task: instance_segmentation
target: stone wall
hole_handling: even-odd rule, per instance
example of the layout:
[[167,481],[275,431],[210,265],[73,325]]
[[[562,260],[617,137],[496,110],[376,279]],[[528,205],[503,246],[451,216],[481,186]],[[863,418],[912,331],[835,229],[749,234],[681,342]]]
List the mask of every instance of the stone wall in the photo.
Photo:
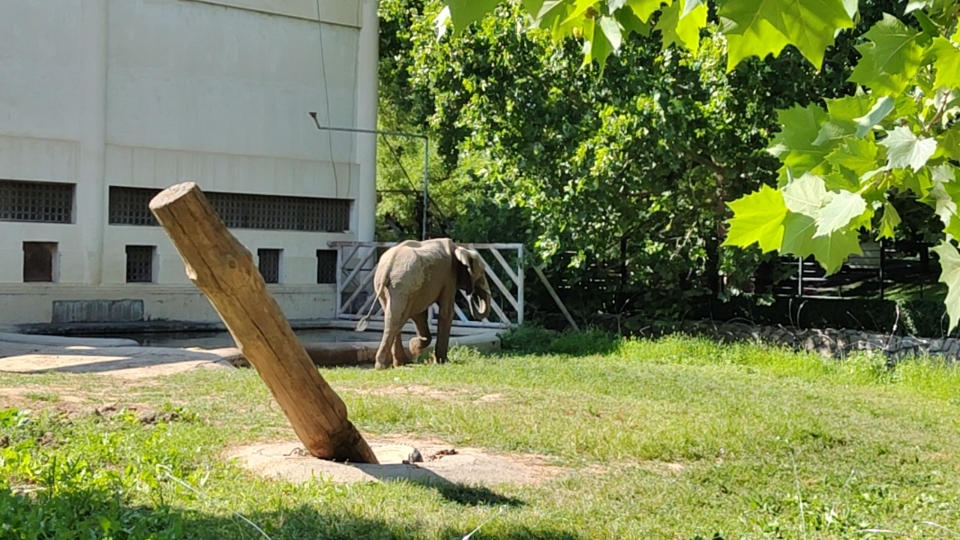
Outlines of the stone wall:
[[747,342],[790,347],[794,350],[816,352],[826,357],[843,358],[857,351],[880,352],[893,362],[909,357],[926,355],[941,357],[952,363],[960,358],[960,338],[933,339],[879,334],[856,330],[814,329],[800,329],[777,326],[760,326],[743,323],[715,323],[708,321],[696,321],[677,324],[675,329],[688,334],[714,338],[724,342]]

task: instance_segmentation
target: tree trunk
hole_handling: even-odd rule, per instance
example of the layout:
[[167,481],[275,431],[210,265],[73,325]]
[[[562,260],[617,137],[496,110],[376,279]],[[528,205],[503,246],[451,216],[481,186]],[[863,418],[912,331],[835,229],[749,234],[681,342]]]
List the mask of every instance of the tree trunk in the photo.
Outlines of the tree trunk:
[[377,464],[377,458],[366,442],[348,419],[345,404],[322,377],[267,289],[250,253],[228,230],[199,188],[193,183],[183,183],[164,190],[151,201],[149,207],[169,236],[184,260],[187,276],[205,294],[224,322],[244,356],[255,368],[290,421],[295,432],[311,454],[319,458]]

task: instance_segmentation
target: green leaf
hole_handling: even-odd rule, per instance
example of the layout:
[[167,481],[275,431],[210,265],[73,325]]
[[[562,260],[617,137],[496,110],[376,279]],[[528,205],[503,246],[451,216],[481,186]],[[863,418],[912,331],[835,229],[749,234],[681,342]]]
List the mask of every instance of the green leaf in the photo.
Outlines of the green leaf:
[[700,29],[706,25],[707,7],[704,3],[694,8],[689,16],[681,18],[681,11],[684,0],[679,0],[671,5],[663,9],[654,30],[660,30],[662,37],[662,45],[664,49],[671,45],[676,44],[694,53],[698,52],[700,40]]
[[851,170],[856,173],[858,177],[878,168],[877,157],[880,148],[872,141],[864,139],[847,139],[838,145],[831,153],[826,156],[826,161],[835,166],[842,166]]
[[910,169],[894,169],[889,172],[892,179],[892,184],[910,190],[918,197],[923,198],[929,193],[934,184],[930,176],[930,171],[925,168],[915,172]]
[[801,174],[807,171],[822,175],[828,172],[829,166],[824,159],[831,149],[829,145],[823,146],[815,144],[819,137],[820,126],[827,117],[827,113],[815,105],[811,104],[806,107],[795,106],[786,110],[778,110],[778,122],[783,130],[772,138],[773,145],[767,150],[773,155],[779,157],[784,166],[781,172],[781,181],[785,176],[784,172],[787,168],[795,174]]
[[626,4],[643,23],[648,22],[652,14],[659,10],[663,0],[627,0]]
[[731,0],[721,5],[718,13],[728,41],[728,72],[744,58],[753,55],[763,58],[769,54],[778,55],[784,46],[792,43],[808,61],[818,68],[821,66],[825,49],[834,43],[836,29],[853,27],[853,21],[842,0]]
[[936,139],[918,138],[907,126],[900,126],[891,131],[887,130],[887,136],[878,143],[888,148],[887,162],[888,166],[894,168],[912,168],[914,172],[918,171],[923,168],[929,159],[936,152],[937,144]]
[[910,0],[907,5],[904,12],[905,15],[920,9],[924,9],[933,5],[933,0]]
[[861,183],[860,178],[857,173],[848,168],[842,167],[835,167],[833,171],[824,176],[824,179],[827,190],[834,191],[840,190],[855,191],[859,190]]
[[811,64],[818,68],[822,67],[824,51],[835,42],[836,30],[855,27],[853,21],[842,0],[795,0],[784,3],[783,23],[784,33],[792,43]]
[[829,275],[835,273],[842,265],[850,254],[862,254],[859,242],[859,234],[855,231],[845,230],[847,231],[836,231],[825,236],[814,237],[810,242],[812,254]]
[[806,108],[796,105],[788,109],[777,110],[778,122],[782,130],[773,137],[774,144],[770,150],[776,157],[782,152],[793,150],[819,150],[814,143],[817,139],[821,123],[827,119],[827,114],[823,109],[811,103]]
[[825,236],[833,233],[847,226],[852,220],[864,214],[867,208],[865,200],[857,193],[846,191],[842,191],[833,195],[830,201],[822,208],[817,219],[817,230],[813,238]]
[[683,19],[697,8],[697,7],[702,6],[706,7],[706,4],[701,0],[686,0],[684,3],[684,8],[680,16],[681,21]]
[[630,9],[620,9],[615,14],[616,18],[627,35],[634,33],[644,36],[649,36],[651,29],[650,24],[643,21]]
[[942,144],[945,154],[951,158],[960,161],[960,124],[957,124],[942,134],[940,143]]
[[934,182],[933,186],[922,200],[934,208],[934,212],[941,220],[945,226],[949,226],[951,222],[957,215],[957,203],[954,197],[956,190],[955,188],[948,191],[948,187],[942,182]]
[[777,56],[788,43],[788,38],[780,29],[782,23],[780,5],[776,0],[732,0],[721,6],[718,12],[728,45],[728,55],[727,72],[731,71],[745,58],[752,56],[763,58],[770,54]]
[[874,25],[865,35],[869,41],[856,47],[862,56],[848,80],[867,86],[875,92],[885,94],[898,94],[904,91],[917,72],[924,49],[915,42],[919,32],[907,27],[894,16],[884,13],[883,19]]
[[759,191],[754,192],[728,204],[729,208],[734,212],[734,217],[730,219],[730,227],[723,245],[745,247],[757,242],[764,253],[778,249],[781,246],[784,232],[783,221],[787,214],[787,208],[780,192],[764,184]]
[[593,7],[597,0],[575,0],[573,3],[572,9],[568,12],[567,17],[561,24],[565,24],[570,22],[583,16],[587,10]]
[[950,319],[950,324],[949,331],[952,331],[960,320],[960,255],[950,241],[945,239],[940,245],[932,249],[938,256],[942,272],[939,281],[947,285],[948,291],[945,303]]
[[621,28],[617,20],[612,17],[606,16],[600,16],[598,23],[603,35],[611,46],[614,53],[620,49],[622,41],[622,35]]
[[867,95],[859,94],[835,99],[825,99],[828,115],[827,121],[822,124],[817,139],[812,143],[816,146],[821,146],[829,142],[835,142],[840,139],[853,135],[857,129],[856,118],[865,114],[870,110],[872,98]]
[[863,138],[877,125],[894,109],[895,101],[888,96],[882,96],[866,115],[853,119],[857,123],[856,137]]
[[[614,51],[613,45],[608,38],[603,27],[604,19],[611,21],[615,25],[617,24],[614,19],[607,17],[601,17],[597,20],[585,18],[583,24],[583,34],[584,38],[583,49],[584,54],[583,65],[587,67],[594,59],[599,63],[601,75],[604,69],[607,57]],[[619,40],[619,33],[617,37]]]
[[449,15],[454,27],[454,36],[458,35],[467,27],[472,23],[479,20],[494,9],[500,2],[500,0],[444,0],[448,8],[449,6]]
[[884,202],[884,211],[881,220],[879,238],[884,238],[893,239],[895,234],[895,229],[901,222],[901,218],[893,205],[888,202]]
[[799,178],[795,179],[782,188],[782,197],[787,209],[791,212],[808,216],[814,218],[818,215],[827,197],[827,193],[823,179],[811,173],[805,173]]
[[936,60],[934,64],[936,71],[936,77],[934,85],[938,88],[947,88],[951,89],[960,88],[960,49],[944,37],[937,37],[933,42],[930,52],[936,55]]
[[780,249],[780,253],[793,255],[799,258],[805,258],[812,255],[812,245],[813,235],[816,229],[816,222],[814,218],[807,215],[790,212],[783,221],[784,229],[782,248]]

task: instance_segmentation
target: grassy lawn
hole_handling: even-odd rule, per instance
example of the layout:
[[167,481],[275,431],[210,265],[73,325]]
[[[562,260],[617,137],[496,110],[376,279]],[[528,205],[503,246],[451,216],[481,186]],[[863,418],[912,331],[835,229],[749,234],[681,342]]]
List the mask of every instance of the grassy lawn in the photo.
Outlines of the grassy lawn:
[[[725,346],[688,338],[621,342],[590,334],[551,339],[536,331],[523,331],[507,342],[525,350],[484,357],[460,348],[447,366],[421,365],[395,370],[333,369],[322,372],[346,402],[353,422],[365,433],[428,436],[502,453],[537,453],[574,472],[539,485],[443,489],[409,482],[339,485],[318,480],[302,485],[260,479],[219,457],[224,448],[259,441],[295,439],[288,423],[253,370],[203,370],[164,378],[121,382],[104,376],[56,374],[32,375],[0,374],[0,388],[21,388],[16,407],[0,411],[0,538],[274,538],[461,538],[489,519],[472,539],[716,538],[960,538],[960,371],[928,361],[911,361],[889,371],[882,362],[863,357],[841,362],[751,346]],[[82,405],[116,401],[118,412],[104,415],[82,411]],[[122,406],[151,407],[157,414],[145,420]],[[170,474],[194,487],[190,490],[170,478]],[[261,527],[260,533],[236,513]]]

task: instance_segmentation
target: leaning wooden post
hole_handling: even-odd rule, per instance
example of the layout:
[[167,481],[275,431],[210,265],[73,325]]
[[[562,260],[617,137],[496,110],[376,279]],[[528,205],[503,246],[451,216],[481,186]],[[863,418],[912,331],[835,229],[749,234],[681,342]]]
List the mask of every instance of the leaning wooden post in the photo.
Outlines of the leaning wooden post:
[[269,293],[249,251],[231,234],[200,189],[191,182],[175,185],[161,192],[150,202],[149,207],[169,236],[184,260],[187,276],[207,297],[226,325],[244,356],[257,371],[290,421],[296,433],[311,454],[319,458],[378,464],[374,452],[348,419],[345,404],[321,376],[274,299]]

